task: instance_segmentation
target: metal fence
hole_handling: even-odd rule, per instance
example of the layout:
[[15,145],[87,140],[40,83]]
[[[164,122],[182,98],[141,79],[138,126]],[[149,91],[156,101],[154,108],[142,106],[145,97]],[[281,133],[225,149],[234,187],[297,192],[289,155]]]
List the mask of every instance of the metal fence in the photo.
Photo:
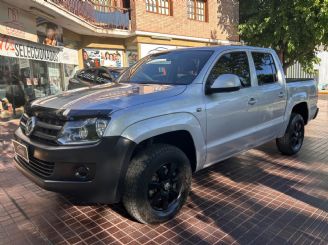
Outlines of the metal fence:
[[287,70],[286,77],[289,78],[315,78],[315,75],[313,74],[309,74],[304,71],[301,66],[299,62],[296,63],[288,68]]
[[108,29],[123,29],[128,30],[129,28],[130,10],[128,9],[121,8],[104,5],[96,4],[90,1],[72,0],[50,0],[54,3],[64,8],[70,12],[80,17],[97,26]]

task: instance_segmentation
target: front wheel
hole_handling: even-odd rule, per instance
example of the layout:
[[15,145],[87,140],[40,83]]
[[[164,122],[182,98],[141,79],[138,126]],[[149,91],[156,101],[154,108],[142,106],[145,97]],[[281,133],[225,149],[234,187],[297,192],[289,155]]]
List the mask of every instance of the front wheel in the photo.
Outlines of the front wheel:
[[182,207],[186,200],[190,190],[192,173],[189,160],[183,152],[178,148],[171,145],[161,144],[154,144],[138,154],[132,159],[125,178],[123,199],[123,203],[128,213],[141,223],[150,224],[164,222],[174,217]]
[[301,148],[303,143],[304,137],[304,122],[303,118],[300,114],[292,113],[287,129],[284,136],[275,140],[278,148],[280,152],[286,155],[293,155],[300,151]]

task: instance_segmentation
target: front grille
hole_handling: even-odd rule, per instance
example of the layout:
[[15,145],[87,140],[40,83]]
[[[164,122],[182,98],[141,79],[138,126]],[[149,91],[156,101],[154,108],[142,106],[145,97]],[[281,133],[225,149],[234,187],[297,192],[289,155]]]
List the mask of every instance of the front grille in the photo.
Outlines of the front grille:
[[[49,117],[43,117],[39,116],[37,117],[36,118],[36,125],[30,137],[36,139],[36,140],[45,141],[45,142],[55,144],[56,142],[57,137],[64,124],[64,121]],[[25,131],[26,125],[27,119],[28,121],[29,116],[25,114],[23,114],[20,125],[23,131],[24,133]]]
[[23,131],[25,132],[26,123],[28,119],[29,118],[27,114],[24,113],[21,118],[20,122],[20,126]]
[[37,158],[31,157],[29,158],[29,162],[28,162],[19,156],[17,156],[18,161],[21,166],[29,170],[34,174],[40,177],[47,177],[51,176],[54,171],[54,168],[55,164],[51,162],[48,162],[36,159]]

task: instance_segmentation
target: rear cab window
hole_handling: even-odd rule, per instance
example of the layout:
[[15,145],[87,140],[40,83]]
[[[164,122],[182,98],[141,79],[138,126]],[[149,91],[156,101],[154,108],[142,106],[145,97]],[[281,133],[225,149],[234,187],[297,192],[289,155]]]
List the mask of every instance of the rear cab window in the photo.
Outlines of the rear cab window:
[[271,54],[270,53],[256,52],[252,52],[252,57],[254,62],[258,83],[258,85],[261,86],[278,82],[277,69],[273,58]]

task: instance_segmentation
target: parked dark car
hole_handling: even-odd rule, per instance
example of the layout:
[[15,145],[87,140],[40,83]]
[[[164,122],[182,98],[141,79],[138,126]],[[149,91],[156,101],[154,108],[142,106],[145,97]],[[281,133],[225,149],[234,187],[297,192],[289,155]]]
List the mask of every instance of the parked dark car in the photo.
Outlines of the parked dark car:
[[87,68],[77,71],[77,72],[74,76],[74,77],[69,80],[68,89],[69,90],[70,90],[83,87],[91,86],[108,83],[112,82],[117,79],[120,75],[126,68],[114,68],[102,67],[98,67],[96,68]]

